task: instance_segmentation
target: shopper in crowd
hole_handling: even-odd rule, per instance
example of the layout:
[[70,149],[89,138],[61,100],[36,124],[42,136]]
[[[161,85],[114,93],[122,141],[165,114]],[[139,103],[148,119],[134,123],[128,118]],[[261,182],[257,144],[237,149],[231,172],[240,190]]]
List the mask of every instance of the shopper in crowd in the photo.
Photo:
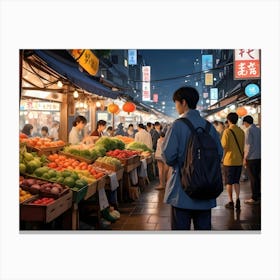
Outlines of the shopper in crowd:
[[233,195],[233,188],[234,188],[236,199],[235,207],[240,210],[240,201],[239,197],[240,191],[240,180],[242,169],[243,161],[244,147],[245,135],[243,130],[239,127],[236,124],[238,120],[238,115],[234,112],[232,112],[227,115],[227,119],[229,124],[229,128],[224,131],[223,135],[221,140],[224,151],[223,165],[225,177],[225,182],[228,195],[229,202],[224,206],[227,208],[232,209],[234,208]]
[[160,133],[160,137],[157,141],[155,156],[157,163],[159,178],[159,185],[154,189],[159,190],[165,189],[168,176],[169,167],[164,161],[162,155],[162,147],[163,141],[165,137],[165,133],[163,132]]
[[49,138],[50,138],[55,141],[58,140],[59,140],[59,123],[58,121],[54,121],[50,130],[49,134]]
[[104,134],[104,135],[109,137],[113,137],[114,135],[113,127],[112,126],[108,126],[108,127],[105,133]]
[[90,136],[94,136],[101,137],[104,135],[104,130],[105,132],[107,122],[104,120],[99,120],[97,123],[96,128],[91,134]]
[[138,131],[135,135],[135,142],[139,142],[145,144],[146,146],[152,150],[153,149],[152,144],[152,138],[150,133],[146,131],[144,125],[141,123],[139,123],[137,129],[138,127]]
[[124,128],[122,123],[119,123],[116,130],[115,135],[118,135],[125,136],[125,133]]
[[49,137],[48,128],[47,126],[43,126],[41,129],[41,136],[42,138],[46,138]]
[[135,130],[133,124],[129,124],[129,125],[125,134],[125,136],[132,138],[134,138],[137,131]]
[[87,122],[86,118],[84,116],[78,115],[73,122],[73,126],[69,134],[69,143],[74,144],[78,144],[84,141],[86,139],[83,139],[82,133],[81,133],[85,126]]
[[251,198],[244,201],[247,204],[256,204],[260,203],[261,197],[261,130],[253,122],[253,118],[248,115],[243,118],[243,123],[246,128],[245,137],[244,161],[243,163],[247,170],[250,182],[251,190]]
[[222,137],[223,132],[225,128],[225,127],[224,123],[221,121],[217,121],[216,119],[213,123],[213,124],[215,128],[219,134],[220,136],[220,140]]
[[[183,189],[181,182],[180,171],[183,166],[186,154],[186,148],[191,132],[186,125],[186,124],[181,121],[175,121],[167,133],[162,148],[163,160],[170,166],[172,166],[172,174],[167,183],[165,193],[164,202],[171,205],[171,226],[172,230],[190,230],[192,220],[195,230],[211,230],[211,208],[216,207],[216,199],[209,199],[203,200],[193,199],[188,196]],[[180,116],[188,119],[196,127],[206,127],[206,122],[200,115],[196,107],[199,100],[199,94],[195,88],[189,87],[182,87],[175,91],[173,98],[177,111]],[[219,136],[212,124],[211,126],[210,133],[216,141],[220,158],[222,158],[223,151],[219,137]]]
[[153,150],[156,151],[157,146],[157,142],[160,137],[161,131],[161,126],[159,122],[157,120],[154,125],[155,128],[154,128],[152,133],[151,133],[153,145]]
[[224,125],[226,130],[226,128],[229,128],[229,125],[228,120],[225,120]]
[[33,125],[29,124],[25,124],[21,132],[27,135],[28,137],[32,137],[33,127]]

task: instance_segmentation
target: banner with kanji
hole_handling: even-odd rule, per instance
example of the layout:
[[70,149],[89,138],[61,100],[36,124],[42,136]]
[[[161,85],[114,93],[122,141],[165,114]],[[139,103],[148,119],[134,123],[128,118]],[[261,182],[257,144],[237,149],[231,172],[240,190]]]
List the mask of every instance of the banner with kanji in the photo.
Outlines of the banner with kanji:
[[235,49],[234,52],[234,80],[255,79],[260,79],[261,75],[260,66],[260,50],[258,49]]

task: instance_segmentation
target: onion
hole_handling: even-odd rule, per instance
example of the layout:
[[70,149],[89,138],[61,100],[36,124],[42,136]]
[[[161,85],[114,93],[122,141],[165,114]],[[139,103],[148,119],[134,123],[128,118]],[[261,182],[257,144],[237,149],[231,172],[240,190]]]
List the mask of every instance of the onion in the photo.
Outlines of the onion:
[[33,184],[33,186],[32,184],[30,188],[33,189],[40,190],[41,188],[42,187],[38,184]]
[[36,180],[31,178],[30,179],[26,179],[25,182],[28,186],[30,186],[36,183]]
[[59,189],[57,187],[53,187],[51,190],[51,193],[54,194],[59,194]]

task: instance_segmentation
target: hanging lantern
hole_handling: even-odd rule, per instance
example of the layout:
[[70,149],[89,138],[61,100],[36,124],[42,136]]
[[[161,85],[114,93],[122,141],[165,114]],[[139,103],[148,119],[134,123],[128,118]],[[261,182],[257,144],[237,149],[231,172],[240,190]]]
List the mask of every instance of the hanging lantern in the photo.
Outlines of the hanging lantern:
[[126,102],[123,106],[123,111],[127,112],[129,115],[132,111],[133,113],[136,109],[136,107],[134,103],[130,102]]
[[243,116],[247,115],[247,111],[246,108],[242,107],[238,107],[236,111],[236,112],[239,117],[243,117]]
[[119,112],[119,106],[117,104],[111,103],[113,104],[109,104],[107,109],[109,113],[115,114]]

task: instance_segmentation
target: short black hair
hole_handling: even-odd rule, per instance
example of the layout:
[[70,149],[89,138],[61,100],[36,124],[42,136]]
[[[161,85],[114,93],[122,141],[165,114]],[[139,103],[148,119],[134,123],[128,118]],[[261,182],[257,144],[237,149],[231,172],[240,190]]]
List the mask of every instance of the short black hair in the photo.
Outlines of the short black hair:
[[31,135],[31,130],[33,129],[33,125],[31,124],[25,124],[22,130],[22,134],[23,133],[29,136]]
[[76,127],[77,124],[81,122],[85,124],[87,123],[87,121],[85,117],[80,115],[78,116],[77,116],[73,122],[73,126]]
[[112,126],[108,126],[107,129],[107,131],[112,131],[113,129],[113,127]]
[[48,127],[47,126],[43,126],[41,129],[41,131],[46,131],[44,132],[48,133]]
[[232,124],[236,124],[238,120],[238,116],[237,113],[233,112],[229,113],[227,116],[227,120],[231,122]]
[[139,127],[143,129],[145,129],[145,126],[141,123],[139,123],[138,126]]
[[147,127],[151,127],[152,125],[152,123],[151,122],[147,122]]
[[156,126],[160,126],[160,124],[157,120],[154,124]]
[[254,121],[252,116],[248,115],[243,118],[243,123],[246,122],[249,124],[253,124],[253,120]]
[[97,123],[97,128],[100,124],[102,126],[106,126],[107,122],[104,120],[99,120]]
[[134,127],[133,124],[129,124],[128,127],[129,128],[130,127]]
[[165,137],[165,132],[161,132],[160,135],[161,137]]
[[196,109],[197,104],[199,100],[199,94],[197,90],[195,88],[191,87],[181,87],[174,92],[173,97],[173,101],[179,101],[181,104],[184,99],[190,109]]

